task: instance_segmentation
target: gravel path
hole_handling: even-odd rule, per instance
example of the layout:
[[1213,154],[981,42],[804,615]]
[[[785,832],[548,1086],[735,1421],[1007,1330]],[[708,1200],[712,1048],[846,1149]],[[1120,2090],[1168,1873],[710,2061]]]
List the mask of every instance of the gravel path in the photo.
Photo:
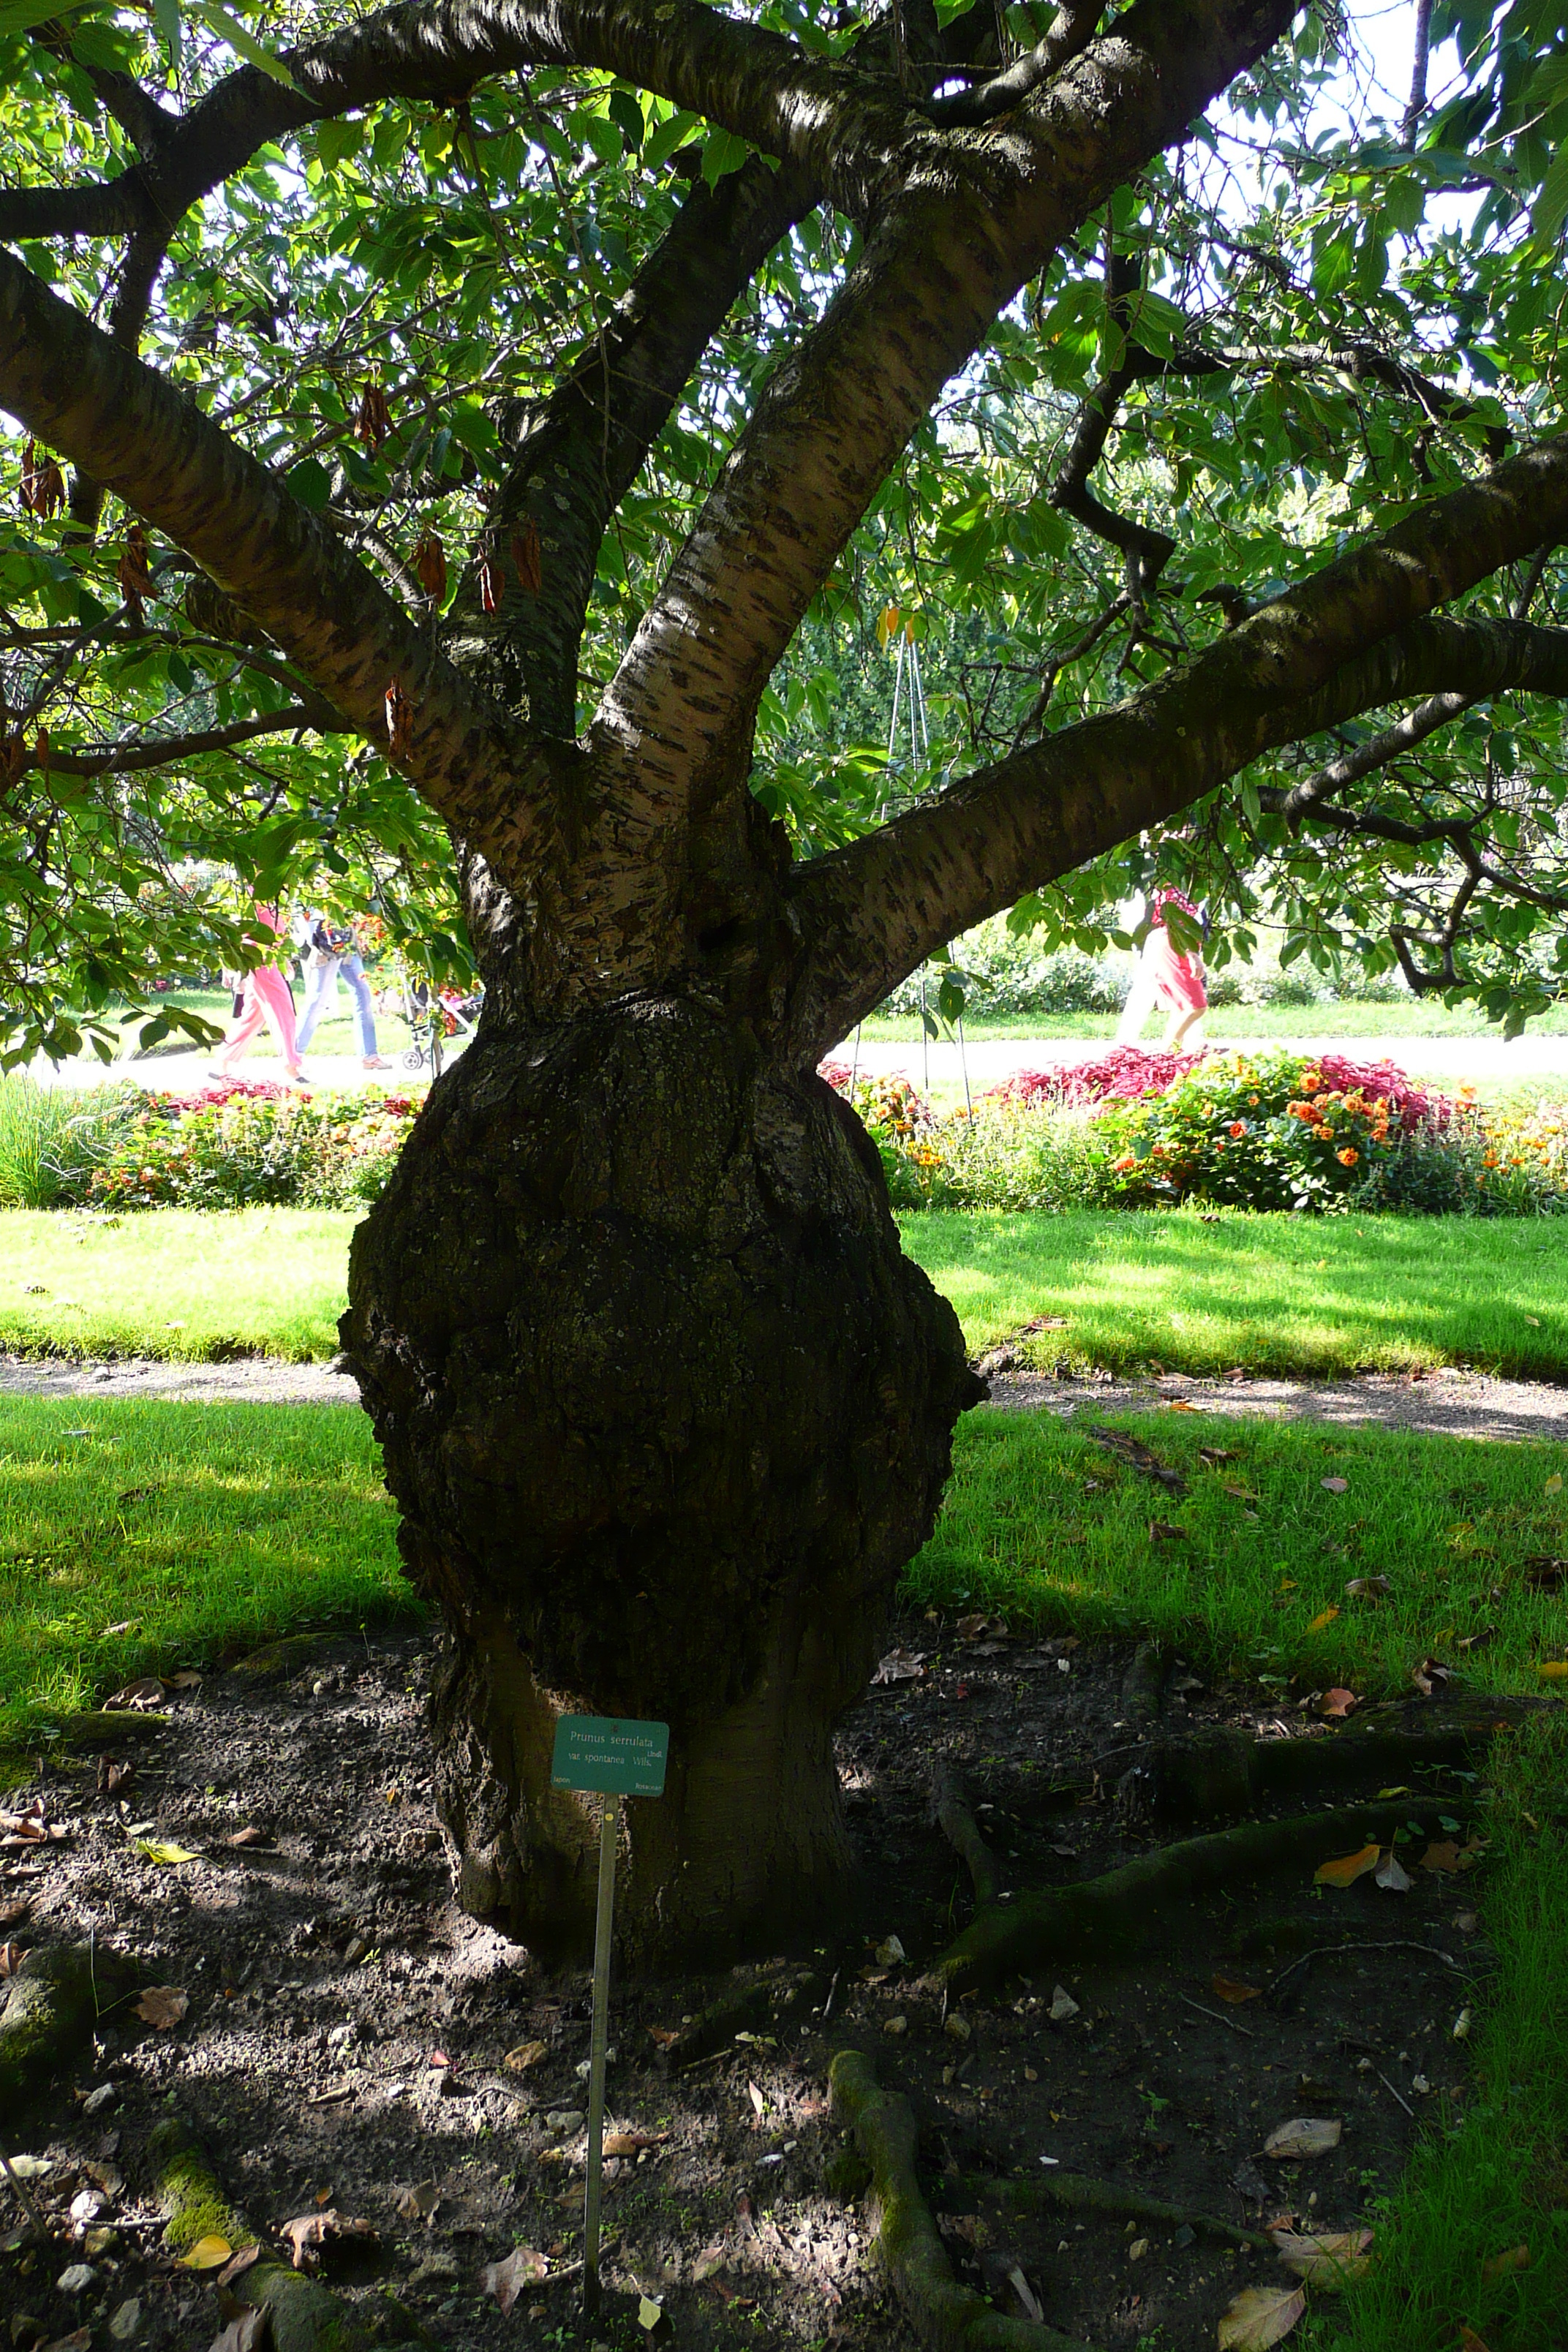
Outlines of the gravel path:
[[[991,1402],[1006,1410],[1051,1410],[1062,1415],[1169,1408],[1179,1402],[1215,1414],[1247,1414],[1376,1424],[1404,1430],[1513,1442],[1568,1441],[1568,1387],[1504,1381],[1458,1370],[1421,1375],[1365,1375],[1328,1381],[1295,1381],[1258,1377],[1237,1381],[1167,1375],[1148,1380],[1058,1379],[1045,1373],[997,1373],[991,1376]],[[133,1359],[109,1363],[0,1357],[0,1395],[142,1397],[195,1402],[356,1404],[359,1393],[352,1378],[324,1363],[299,1364],[275,1359],[249,1359],[222,1363],[187,1363]]]
[[1000,1374],[991,1377],[991,1402],[1008,1410],[1051,1410],[1062,1415],[1170,1408],[1181,1403],[1218,1415],[1259,1414],[1277,1418],[1375,1424],[1401,1430],[1512,1442],[1568,1441],[1568,1387],[1500,1380],[1468,1371],[1446,1370],[1423,1375],[1359,1375],[1336,1381],[1300,1381],[1257,1377],[1238,1381],[1172,1376],[1145,1380],[1058,1380],[1048,1374]]

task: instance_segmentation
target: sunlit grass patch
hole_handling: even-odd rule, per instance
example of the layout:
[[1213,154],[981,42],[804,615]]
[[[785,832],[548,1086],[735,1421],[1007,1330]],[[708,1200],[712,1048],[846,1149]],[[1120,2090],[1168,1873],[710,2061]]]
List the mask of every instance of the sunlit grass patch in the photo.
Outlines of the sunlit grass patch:
[[378,1450],[364,1415],[337,1407],[216,1405],[147,1402],[0,1400],[0,1749],[53,1716],[93,1704],[134,1675],[205,1659],[217,1650],[321,1622],[356,1624],[417,1609],[398,1569],[393,1508],[382,1485]]

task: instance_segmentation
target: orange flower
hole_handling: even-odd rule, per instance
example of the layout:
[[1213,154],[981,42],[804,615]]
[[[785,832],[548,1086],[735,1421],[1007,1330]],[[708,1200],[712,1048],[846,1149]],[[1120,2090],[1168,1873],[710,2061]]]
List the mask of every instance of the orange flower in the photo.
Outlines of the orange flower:
[[1347,1168],[1351,1168],[1357,1164],[1360,1155],[1354,1148],[1342,1148],[1335,1155],[1339,1161]]
[[1122,1173],[1131,1171],[1137,1165],[1135,1155],[1126,1154],[1113,1163],[1113,1172]]
[[1488,1152],[1483,1159],[1483,1166],[1488,1169],[1495,1169],[1499,1164],[1498,1154]]
[[1321,1074],[1314,1071],[1304,1074],[1301,1081],[1302,1092],[1309,1095],[1319,1090],[1322,1083]]
[[1334,1133],[1332,1127],[1327,1124],[1319,1124],[1314,1127],[1313,1133],[1317,1139],[1331,1142]]
[[1247,1132],[1245,1123],[1238,1120],[1231,1123],[1227,1130],[1230,1137],[1234,1139],[1242,1139]]

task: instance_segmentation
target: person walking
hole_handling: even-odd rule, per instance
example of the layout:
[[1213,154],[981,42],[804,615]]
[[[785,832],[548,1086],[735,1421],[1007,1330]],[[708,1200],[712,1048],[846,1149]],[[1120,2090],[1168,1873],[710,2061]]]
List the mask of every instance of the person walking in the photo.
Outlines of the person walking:
[[[237,1013],[215,1057],[211,1075],[223,1080],[234,1076],[234,1066],[245,1055],[264,1025],[272,1026],[288,1076],[293,1085],[309,1087],[310,1082],[301,1066],[289,983],[279,963],[258,966],[240,976]],[[258,924],[277,941],[283,930],[277,907],[256,904],[255,912]]]
[[306,999],[298,1031],[299,1051],[306,1052],[334,982],[340,975],[347,982],[353,996],[363,1068],[380,1071],[392,1066],[379,1053],[372,993],[352,927],[334,925],[316,910],[307,911],[296,936],[306,968]]
[[1179,906],[1196,926],[1202,922],[1197,910],[1180,891],[1166,889],[1154,894],[1149,908],[1149,929],[1117,1034],[1118,1043],[1136,1043],[1149,1011],[1161,1004],[1170,1014],[1164,1044],[1167,1051],[1179,1051],[1186,1042],[1202,1045],[1201,1024],[1207,1011],[1206,981],[1201,956],[1179,950],[1172,940],[1163,910],[1171,902]]

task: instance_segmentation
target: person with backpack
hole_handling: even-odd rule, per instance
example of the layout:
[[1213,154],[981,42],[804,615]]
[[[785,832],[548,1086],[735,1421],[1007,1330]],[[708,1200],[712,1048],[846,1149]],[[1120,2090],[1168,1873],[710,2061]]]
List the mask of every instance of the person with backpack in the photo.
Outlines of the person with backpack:
[[353,996],[363,1068],[379,1071],[392,1066],[379,1053],[372,995],[353,927],[337,923],[317,910],[306,910],[297,922],[295,937],[306,974],[306,998],[297,1034],[301,1055],[308,1047],[335,981],[341,975],[347,982]]

